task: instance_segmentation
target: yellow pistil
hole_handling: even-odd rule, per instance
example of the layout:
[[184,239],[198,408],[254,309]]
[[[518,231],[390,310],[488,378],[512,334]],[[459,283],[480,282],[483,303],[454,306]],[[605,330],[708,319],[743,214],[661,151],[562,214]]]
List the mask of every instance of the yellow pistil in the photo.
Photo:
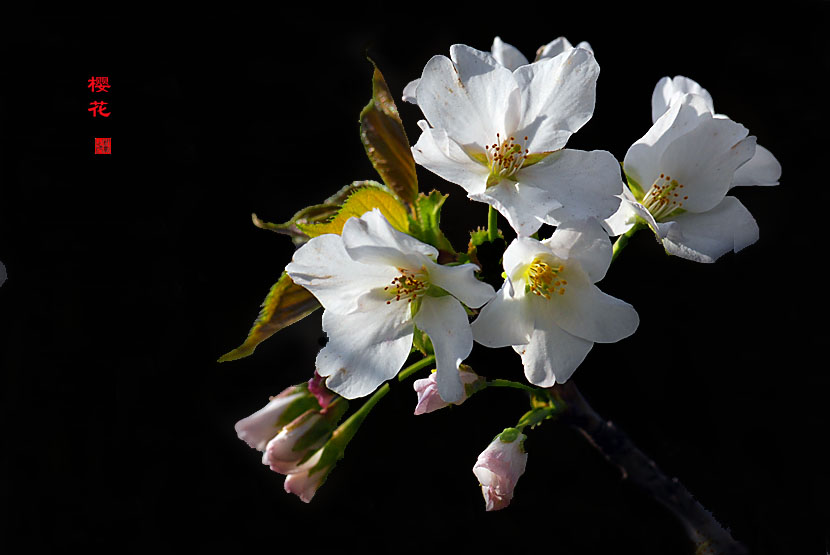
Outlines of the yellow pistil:
[[550,300],[552,295],[564,295],[567,281],[561,278],[559,274],[564,270],[564,266],[560,264],[552,264],[544,261],[537,257],[533,261],[528,268],[526,272],[527,281],[526,284],[526,292],[531,292],[536,295],[544,298]]

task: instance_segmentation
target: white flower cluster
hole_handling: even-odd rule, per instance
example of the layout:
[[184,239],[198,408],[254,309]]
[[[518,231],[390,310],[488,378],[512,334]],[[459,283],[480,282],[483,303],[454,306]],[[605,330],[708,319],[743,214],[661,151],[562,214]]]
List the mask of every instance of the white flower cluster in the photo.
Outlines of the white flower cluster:
[[[496,38],[489,53],[463,45],[452,45],[449,57],[437,54],[428,61],[421,76],[404,88],[404,100],[418,105],[426,119],[419,122],[421,134],[411,153],[418,164],[466,191],[468,198],[488,204],[505,218],[517,235],[503,254],[504,282],[498,291],[476,278],[476,264],[440,265],[437,249],[393,228],[378,209],[347,221],[340,235],[328,234],[313,238],[297,250],[286,271],[294,282],[310,291],[324,307],[322,324],[329,340],[317,356],[316,370],[331,390],[348,399],[366,396],[397,374],[409,356],[417,330],[427,334],[434,350],[436,371],[429,379],[416,382],[419,414],[464,401],[475,377],[458,369],[476,343],[493,348],[511,346],[521,359],[528,382],[546,388],[568,380],[596,343],[616,342],[634,333],[640,321],[634,307],[601,291],[595,284],[605,276],[613,256],[611,237],[648,225],[671,255],[709,263],[727,252],[740,250],[758,239],[758,225],[743,205],[727,193],[736,185],[777,185],[781,170],[777,160],[743,126],[714,111],[710,94],[686,77],[662,78],[652,94],[653,126],[629,148],[621,165],[610,152],[567,149],[567,140],[593,116],[599,67],[591,46],[584,42],[575,47],[562,37],[540,48],[532,64],[515,48]],[[519,441],[496,440],[475,466],[490,510],[506,506],[527,459]],[[557,227],[550,237],[540,240],[536,236],[543,223]],[[509,468],[508,476],[499,476],[498,468]]]

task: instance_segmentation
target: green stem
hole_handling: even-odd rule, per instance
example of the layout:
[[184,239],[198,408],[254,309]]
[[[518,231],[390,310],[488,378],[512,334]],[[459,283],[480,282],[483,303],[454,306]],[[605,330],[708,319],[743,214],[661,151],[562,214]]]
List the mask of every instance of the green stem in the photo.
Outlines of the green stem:
[[388,383],[381,386],[361,407],[337,428],[334,433],[330,442],[336,441],[341,452],[356,433],[360,426],[377,402],[389,392],[390,388]]
[[432,364],[435,360],[435,355],[429,355],[421,360],[409,366],[401,371],[398,375],[398,380],[402,381],[404,380],[414,373]]
[[503,387],[519,389],[531,392],[532,393],[544,393],[544,390],[530,386],[517,382],[501,379],[496,379],[487,381],[486,385],[494,387]]
[[491,243],[496,241],[499,237],[498,226],[498,213],[492,205],[490,204],[488,214],[488,239]]
[[613,245],[612,252],[612,262],[615,261],[618,256],[627,245],[631,237],[638,231],[644,227],[644,223],[638,222],[633,227],[623,234],[619,236]]

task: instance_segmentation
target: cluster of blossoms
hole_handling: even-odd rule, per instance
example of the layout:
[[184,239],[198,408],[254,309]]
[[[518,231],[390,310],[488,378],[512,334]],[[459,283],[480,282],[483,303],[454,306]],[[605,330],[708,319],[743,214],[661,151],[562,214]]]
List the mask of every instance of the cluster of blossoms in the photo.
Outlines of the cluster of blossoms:
[[[519,355],[529,387],[542,392],[569,379],[596,343],[617,342],[636,332],[640,319],[632,305],[602,292],[595,284],[604,278],[619,247],[610,240],[649,227],[669,254],[700,262],[711,262],[730,251],[736,252],[758,240],[758,226],[743,204],[727,194],[734,185],[777,185],[781,170],[775,158],[743,126],[714,111],[710,94],[686,77],[663,78],[653,91],[651,128],[628,149],[622,164],[608,151],[567,149],[567,140],[593,116],[599,67],[590,44],[572,45],[562,37],[540,48],[533,62],[497,37],[488,53],[463,45],[452,45],[449,57],[437,55],[428,61],[420,78],[406,85],[402,99],[418,106],[426,118],[418,123],[421,133],[411,152],[415,163],[465,190],[469,199],[489,204],[492,220],[501,214],[517,235],[502,254],[503,282],[498,290],[481,280],[474,256],[443,257],[443,250],[393,225],[379,206],[345,220],[340,232],[306,238],[285,270],[292,283],[310,292],[323,308],[322,327],[329,339],[316,358],[316,375],[309,385],[291,386],[261,410],[236,424],[239,437],[263,453],[263,463],[286,476],[285,489],[309,502],[370,406],[340,426],[347,400],[371,395],[400,372],[414,350],[428,355],[418,367],[435,364],[430,376],[413,383],[418,397],[415,414],[428,413],[465,400],[490,383],[463,364],[476,343],[490,348],[511,347]],[[489,511],[507,506],[527,461],[522,430],[554,414],[558,409],[550,396],[519,422],[498,435],[473,466]],[[538,238],[543,223],[556,228],[548,238]]]

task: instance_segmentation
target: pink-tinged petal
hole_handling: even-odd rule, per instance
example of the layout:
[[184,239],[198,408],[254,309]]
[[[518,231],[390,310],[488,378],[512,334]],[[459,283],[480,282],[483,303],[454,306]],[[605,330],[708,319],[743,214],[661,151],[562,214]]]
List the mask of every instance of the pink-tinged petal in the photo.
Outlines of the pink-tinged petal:
[[[442,399],[438,391],[437,372],[432,372],[428,378],[416,380],[413,384],[414,389],[417,395],[417,403],[414,414],[418,415],[432,412],[450,405],[450,403]],[[459,374],[461,381],[464,386],[464,395],[458,401],[453,404],[460,405],[470,396],[470,386],[483,379],[463,365],[459,370]]]
[[296,495],[305,503],[309,503],[327,477],[330,468],[319,469],[315,472],[309,473],[319,462],[324,449],[320,449],[307,461],[298,467],[286,477],[284,484],[285,491]]
[[392,300],[385,311],[362,312],[342,315],[326,310],[322,318],[323,329],[330,339],[317,356],[316,367],[320,375],[328,378],[326,384],[328,388],[348,399],[355,399],[372,393],[379,385],[396,375],[408,356],[412,345],[413,329],[409,302]]
[[321,447],[327,439],[327,435],[321,433],[317,441],[308,445],[301,449],[297,449],[298,442],[310,433],[324,421],[324,417],[315,409],[302,415],[285,427],[267,444],[263,458],[263,464],[267,464],[272,471],[284,474],[294,472],[297,467],[297,463],[308,453]]
[[550,238],[541,242],[559,258],[571,262],[576,261],[587,275],[592,284],[600,281],[605,275],[611,262],[612,252],[612,247],[610,239],[600,223],[594,219],[587,220],[575,220],[559,226]]
[[345,250],[341,236],[326,234],[312,239],[295,251],[291,262],[286,267],[286,271],[295,283],[309,290],[320,302],[326,310],[331,310],[341,313],[370,310],[376,308],[376,303],[365,297],[364,293],[374,287],[382,287],[388,284],[398,273],[393,266],[375,266],[359,263],[352,259]]
[[487,511],[499,510],[508,506],[513,496],[517,481],[525,471],[528,455],[523,451],[522,443],[527,437],[520,433],[514,441],[507,443],[498,437],[479,455],[473,468],[473,472],[479,481],[485,501]]
[[673,78],[667,77],[663,77],[656,85],[652,95],[652,121],[655,122],[667,111],[672,103],[677,100],[685,94],[693,94],[701,96],[709,112],[714,114],[714,108],[712,98],[708,91],[691,79],[681,76],[676,76]]
[[529,382],[540,387],[551,387],[556,383],[563,383],[569,379],[593,347],[594,342],[572,335],[555,325],[542,329],[535,329],[528,344],[524,345],[516,345],[512,347],[521,357],[525,375]]
[[676,216],[673,225],[663,240],[663,245],[668,253],[690,260],[707,263],[713,262],[728,252],[737,252],[757,241],[759,236],[759,231],[756,221],[750,213],[736,198],[727,196],[720,204],[711,210],[703,213],[686,213]]
[[526,146],[532,153],[553,152],[564,147],[569,137],[586,123],[592,116],[594,111],[596,82],[599,71],[599,67],[592,53],[581,49],[574,49],[560,55],[517,68],[514,74],[521,90],[522,100],[522,110],[520,122],[515,133],[516,137],[529,136],[529,141]]
[[768,149],[756,144],[756,148],[754,156],[747,162],[738,168],[734,175],[731,186],[771,186],[778,185],[782,170],[781,165],[775,157]]
[[438,297],[426,296],[422,298],[420,307],[414,319],[417,326],[429,336],[434,349],[436,360],[436,379],[440,397],[448,402],[457,403],[464,397],[464,388],[459,375],[459,366],[472,350],[473,344],[473,337],[466,312],[457,299],[449,295]]
[[471,327],[475,341],[485,346],[494,348],[527,343],[530,339],[533,329],[533,317],[529,310],[529,306],[525,301],[523,292],[518,298],[511,295],[509,283],[505,282],[494,298],[482,309],[476,319],[472,322]]
[[[357,218],[351,218],[343,225],[342,240],[346,253],[355,261],[363,265],[391,268],[394,276],[400,275],[398,268],[419,270],[423,264],[425,257],[437,259],[438,251],[433,247],[399,231],[390,225],[379,209],[374,209]],[[366,288],[366,280],[355,280]]]
[[527,59],[516,47],[504,42],[497,36],[494,40],[491,47],[491,53],[496,61],[507,68],[512,71],[521,66],[530,63]]
[[292,386],[276,396],[271,398],[267,405],[251,415],[238,421],[234,427],[239,438],[247,443],[251,447],[263,452],[269,440],[275,437],[287,422],[282,422],[282,418],[289,406],[296,401],[307,396],[308,392],[301,388]]
[[429,282],[442,288],[469,307],[478,309],[496,295],[494,289],[488,284],[479,280],[474,276],[474,272],[478,271],[479,267],[471,263],[454,266],[439,265],[429,261],[424,265],[429,275]]
[[461,186],[470,194],[480,193],[484,191],[489,173],[489,167],[471,158],[464,149],[448,136],[446,130],[429,128],[421,122],[422,133],[417,142],[411,149],[414,158],[417,163],[446,180]]

